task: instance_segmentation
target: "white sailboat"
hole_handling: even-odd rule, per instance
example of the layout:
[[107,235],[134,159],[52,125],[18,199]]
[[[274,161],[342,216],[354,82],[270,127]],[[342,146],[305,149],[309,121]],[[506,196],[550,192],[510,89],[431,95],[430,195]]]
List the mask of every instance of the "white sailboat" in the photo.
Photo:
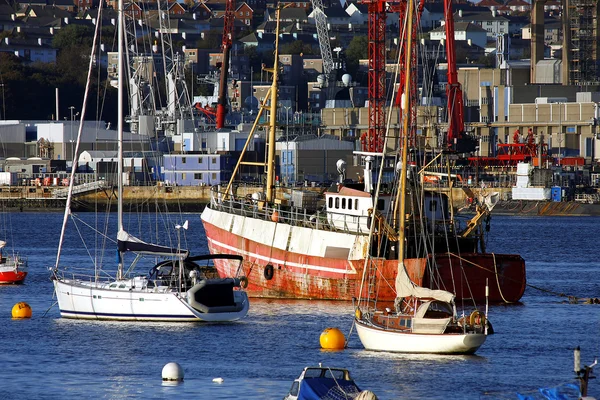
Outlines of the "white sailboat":
[[[70,273],[60,264],[68,219],[73,216],[70,209],[72,199],[74,176],[78,160],[74,161],[56,261],[51,272],[61,317],[85,319],[151,321],[205,321],[214,322],[233,321],[245,317],[249,308],[248,295],[243,289],[247,281],[245,277],[220,278],[214,264],[215,260],[233,265],[241,266],[242,257],[229,255],[211,255],[191,256],[189,251],[181,248],[180,233],[188,229],[188,222],[173,227],[177,232],[177,247],[148,243],[128,233],[123,224],[123,143],[124,45],[123,1],[119,0],[118,39],[118,87],[119,95],[118,118],[118,216],[116,240],[118,255],[117,265],[100,265],[94,260],[92,267],[82,274]],[[155,263],[146,275],[137,273],[149,257]],[[81,125],[75,152],[79,154]],[[127,269],[123,268],[128,259],[132,259]],[[85,99],[81,119],[85,118]],[[89,81],[92,69],[90,65]]]
[[[433,290],[415,285],[411,280],[405,268],[405,262],[427,264],[427,258],[405,260],[406,244],[407,181],[408,161],[408,137],[410,119],[408,94],[410,90],[411,40],[409,35],[406,56],[405,88],[402,103],[403,132],[398,197],[399,208],[395,215],[399,215],[397,273],[394,284],[396,295],[393,308],[378,309],[377,294],[377,270],[382,260],[369,256],[365,261],[363,285],[373,289],[359,298],[354,320],[358,336],[364,347],[368,350],[410,353],[462,354],[471,354],[477,351],[487,338],[488,326],[486,314],[476,310],[469,316],[458,317],[453,294],[444,290]],[[409,1],[407,16],[408,25],[407,32],[412,32],[413,1]],[[381,167],[374,204],[378,204],[378,199],[381,183]],[[383,154],[373,154],[385,160],[385,149]],[[373,236],[374,223],[370,228],[370,237]]]

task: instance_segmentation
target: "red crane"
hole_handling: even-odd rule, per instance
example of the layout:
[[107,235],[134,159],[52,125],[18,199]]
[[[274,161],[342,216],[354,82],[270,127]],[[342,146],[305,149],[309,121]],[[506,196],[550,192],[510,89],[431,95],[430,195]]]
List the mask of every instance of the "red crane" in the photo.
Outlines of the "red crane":
[[452,0],[444,0],[444,13],[446,22],[445,26],[446,42],[446,55],[448,67],[446,93],[447,97],[448,119],[447,145],[450,150],[461,153],[466,153],[475,151],[477,144],[476,140],[465,132],[464,119],[464,108],[462,87],[458,79],[456,61],[453,11],[452,4]]
[[448,112],[448,119],[447,146],[454,149],[461,138],[464,132],[463,95],[461,85],[458,80],[456,62],[453,12],[451,0],[444,0],[445,29],[446,39],[446,54],[448,67],[447,78],[448,80],[446,88]]
[[220,71],[220,82],[216,116],[216,128],[219,129],[224,127],[225,117],[227,113],[227,88],[230,57],[230,50],[232,46],[232,39],[234,31],[235,0],[227,0],[224,16],[223,18],[224,24],[222,40],[222,59]]
[[383,149],[383,142],[385,135],[385,112],[384,110],[386,98],[385,93],[385,65],[386,61],[385,42],[387,3],[385,0],[362,0],[362,4],[366,4],[368,9],[368,57],[369,61],[368,72],[369,125],[367,134],[362,136],[362,142],[363,150],[373,152],[381,152]]

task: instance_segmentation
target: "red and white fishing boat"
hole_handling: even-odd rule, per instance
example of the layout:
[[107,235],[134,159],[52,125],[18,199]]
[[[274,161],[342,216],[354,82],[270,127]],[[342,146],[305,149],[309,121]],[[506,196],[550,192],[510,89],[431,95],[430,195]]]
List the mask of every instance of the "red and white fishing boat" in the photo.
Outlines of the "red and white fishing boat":
[[2,249],[6,246],[6,241],[0,241],[0,284],[22,284],[27,275],[27,260],[17,253],[10,255],[5,255]]
[[[291,190],[277,187],[275,177],[275,147],[277,107],[278,39],[277,34],[272,85],[259,111],[256,121],[260,119],[264,109],[270,109],[270,128],[267,134],[266,184],[262,187],[236,186],[233,182],[241,165],[258,165],[254,162],[245,163],[243,151],[229,184],[212,188],[210,203],[201,214],[211,254],[238,254],[244,258],[243,275],[248,277],[248,295],[254,297],[335,300],[351,300],[359,296],[362,275],[369,246],[369,226],[374,220],[378,225],[373,238],[381,243],[372,263],[387,281],[392,283],[397,273],[397,227],[387,221],[399,218],[383,215],[384,205],[395,201],[394,193],[382,194],[374,213],[372,174],[378,165],[390,165],[376,158],[382,154],[359,153],[365,160],[364,186],[351,188],[338,183],[322,193],[316,189]],[[490,287],[489,300],[493,302],[517,302],[523,294],[526,284],[524,260],[518,255],[489,253],[485,251],[485,236],[494,193],[479,199],[475,216],[463,226],[454,215],[452,202],[447,189],[428,191],[407,226],[405,268],[412,282],[419,286],[450,291],[459,299],[470,298],[482,302],[485,298],[487,281]],[[215,263],[222,277],[235,275],[239,266],[224,259]],[[393,301],[396,297],[394,287],[379,287],[379,301]],[[416,238],[427,237],[432,243],[424,247]],[[243,150],[255,135],[256,122]],[[338,169],[343,176],[344,162],[338,161]],[[418,175],[423,186],[425,173],[420,171]]]

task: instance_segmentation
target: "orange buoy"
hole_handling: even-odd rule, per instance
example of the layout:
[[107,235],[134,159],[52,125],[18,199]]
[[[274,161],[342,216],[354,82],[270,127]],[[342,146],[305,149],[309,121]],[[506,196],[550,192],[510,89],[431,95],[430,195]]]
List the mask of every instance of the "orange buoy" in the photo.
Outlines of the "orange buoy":
[[340,350],[345,348],[345,338],[343,333],[337,328],[327,328],[321,333],[320,338],[320,342],[321,348],[329,350]]
[[27,303],[23,302],[18,302],[20,303],[15,304],[12,309],[12,316],[14,319],[18,319],[31,318],[32,314],[32,312],[31,308]]

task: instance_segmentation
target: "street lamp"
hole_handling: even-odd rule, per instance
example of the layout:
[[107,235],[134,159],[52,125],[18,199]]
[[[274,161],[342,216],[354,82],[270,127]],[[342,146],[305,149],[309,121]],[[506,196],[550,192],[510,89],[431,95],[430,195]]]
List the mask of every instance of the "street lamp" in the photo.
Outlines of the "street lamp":
[[73,142],[74,138],[73,137],[73,125],[75,116],[79,114],[80,113],[74,114],[74,109],[75,109],[74,105],[69,107],[71,119],[70,128],[70,135],[71,151],[71,155],[72,161],[74,161],[74,157]]

